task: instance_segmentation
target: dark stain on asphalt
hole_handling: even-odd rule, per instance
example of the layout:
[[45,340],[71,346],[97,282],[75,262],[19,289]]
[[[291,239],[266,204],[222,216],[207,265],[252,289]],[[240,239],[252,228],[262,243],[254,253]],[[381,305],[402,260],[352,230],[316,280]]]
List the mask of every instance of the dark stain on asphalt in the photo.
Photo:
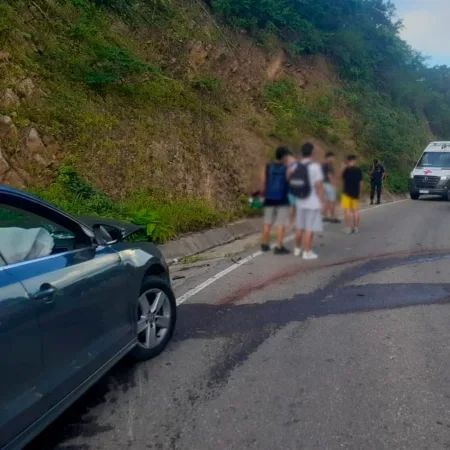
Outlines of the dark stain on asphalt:
[[397,252],[386,252],[381,254],[363,257],[346,259],[324,264],[320,263],[314,263],[307,265],[297,265],[286,270],[280,271],[270,277],[259,283],[246,285],[238,289],[231,294],[219,300],[217,303],[222,304],[236,303],[254,293],[263,290],[268,287],[278,284],[301,274],[305,274],[320,270],[350,265],[360,263],[365,265],[360,269],[362,272],[371,270],[373,273],[374,267],[366,268],[376,262],[381,264],[385,263],[390,267],[394,267],[411,263],[412,262],[420,262],[423,258],[428,259],[439,259],[447,257],[450,253],[450,249],[430,250],[421,249],[421,250]]
[[[196,381],[188,392],[180,393],[181,397],[174,401],[177,411],[177,421],[164,425],[165,437],[154,441],[150,448],[176,448],[181,435],[180,423],[204,402],[217,396],[235,369],[247,360],[270,336],[290,323],[303,323],[307,326],[309,320],[333,315],[386,310],[421,305],[450,304],[450,284],[403,284],[348,286],[348,283],[362,276],[398,266],[448,258],[449,251],[432,252],[423,250],[412,253],[408,251],[406,255],[389,253],[369,258],[359,258],[322,265],[316,264],[294,268],[279,273],[264,282],[246,287],[221,300],[218,304],[200,304],[190,303],[181,305],[178,312],[179,320],[172,346],[184,340],[228,338],[220,355],[208,369],[207,375]],[[103,403],[111,403],[111,415],[117,400],[117,390],[126,391],[136,389],[135,370],[126,359],[117,365],[29,446],[25,450],[92,450],[89,445],[70,445],[69,441],[79,436],[88,437],[113,430],[112,426],[101,426],[96,424],[95,407]],[[330,281],[328,285],[310,294],[298,295],[288,299],[278,299],[255,304],[236,304],[250,294],[299,274],[344,265],[352,266]],[[144,379],[149,382],[151,366],[144,366]]]
[[[182,318],[175,337],[178,341],[191,338],[212,339],[227,336],[228,342],[220,357],[210,369],[206,383],[209,390],[219,388],[224,385],[235,368],[247,360],[265,340],[278,330],[293,322],[304,322],[311,318],[318,318],[330,315],[367,312],[431,304],[444,304],[450,302],[450,284],[443,285],[431,284],[401,284],[350,286],[345,285],[367,273],[374,273],[391,268],[409,264],[439,260],[449,257],[447,251],[440,254],[421,253],[412,255],[408,252],[407,258],[391,258],[371,259],[362,265],[352,266],[334,279],[325,287],[317,290],[313,293],[298,295],[290,299],[267,301],[263,303],[230,304],[230,299],[241,299],[242,291],[249,293],[260,289],[261,284],[246,287],[218,304],[184,304],[179,309],[179,313]],[[283,272],[282,278],[286,278],[286,272],[292,275],[293,271]]]
[[118,391],[119,389],[125,392],[136,386],[134,379],[134,367],[130,365],[126,358],[121,361],[85,394],[78,400],[67,410],[50,426],[23,450],[91,450],[90,446],[85,444],[81,445],[63,445],[64,442],[79,436],[88,438],[103,433],[114,430],[113,426],[107,425],[100,425],[96,423],[96,416],[88,414],[97,406],[104,403],[110,403],[113,410],[118,396],[110,394]]

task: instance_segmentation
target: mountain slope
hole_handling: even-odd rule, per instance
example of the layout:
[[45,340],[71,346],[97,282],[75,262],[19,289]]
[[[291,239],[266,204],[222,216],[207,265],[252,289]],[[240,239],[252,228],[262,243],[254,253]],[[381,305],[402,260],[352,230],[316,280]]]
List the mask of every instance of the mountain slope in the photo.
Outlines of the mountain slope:
[[[209,6],[199,1],[175,1],[149,0],[140,2],[73,0],[7,0],[0,4],[0,150],[0,182],[31,190],[71,211],[124,217],[147,226],[148,234],[163,241],[179,233],[214,226],[245,213],[242,196],[255,186],[259,169],[279,142],[297,145],[305,138],[315,137],[323,148],[334,148],[338,153],[357,152],[364,159],[377,154],[387,162],[392,172],[392,187],[401,188],[404,183],[403,171],[409,167],[416,154],[431,137],[423,104],[411,106],[407,94],[397,100],[373,80],[353,79],[342,73],[342,67],[359,67],[355,60],[342,61],[325,50],[323,45],[331,46],[332,37],[316,48],[298,48],[299,43],[326,33],[315,25],[309,28],[311,35],[306,39],[278,25],[251,21],[257,9],[243,12],[237,7],[248,3],[216,2]],[[427,91],[426,106],[442,113],[442,95],[433,92],[433,104]],[[336,38],[333,45],[338,49],[345,42]],[[232,27],[218,24],[226,16]],[[391,78],[399,76],[400,71],[394,71]]]

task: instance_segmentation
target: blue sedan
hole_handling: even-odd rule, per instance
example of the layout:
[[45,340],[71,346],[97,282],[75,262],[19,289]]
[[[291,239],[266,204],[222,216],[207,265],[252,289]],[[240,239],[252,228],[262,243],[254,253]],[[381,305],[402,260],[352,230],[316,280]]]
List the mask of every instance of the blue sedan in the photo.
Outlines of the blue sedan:
[[73,217],[45,202],[16,190],[0,186],[0,357],[2,362],[0,372],[0,449],[5,450],[19,450],[55,419],[120,359],[127,354],[139,362],[157,356],[166,346],[172,336],[176,320],[176,301],[171,287],[168,267],[158,249],[149,242],[127,242],[130,235],[138,231],[139,227],[125,222],[91,217]]

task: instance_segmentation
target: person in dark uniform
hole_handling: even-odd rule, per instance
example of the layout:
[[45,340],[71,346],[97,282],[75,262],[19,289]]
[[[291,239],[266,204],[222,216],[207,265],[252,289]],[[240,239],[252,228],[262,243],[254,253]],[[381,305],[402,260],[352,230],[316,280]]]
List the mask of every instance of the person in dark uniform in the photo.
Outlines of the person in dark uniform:
[[372,168],[370,172],[371,188],[371,193],[370,195],[371,205],[374,205],[375,191],[377,195],[377,204],[380,204],[381,202],[382,185],[385,178],[385,170],[383,166],[379,163],[378,159],[374,159]]

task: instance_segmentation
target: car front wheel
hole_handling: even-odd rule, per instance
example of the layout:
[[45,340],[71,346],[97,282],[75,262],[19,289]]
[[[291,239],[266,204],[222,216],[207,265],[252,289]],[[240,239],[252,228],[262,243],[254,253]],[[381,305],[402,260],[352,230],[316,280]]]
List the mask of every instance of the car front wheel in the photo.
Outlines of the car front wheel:
[[174,294],[169,284],[163,280],[157,277],[147,277],[143,283],[140,296],[137,302],[136,323],[136,330],[138,343],[135,348],[131,351],[130,356],[137,361],[144,361],[155,357],[163,351],[172,337],[174,331],[176,320],[176,302]]
[[414,193],[410,193],[410,198],[413,200],[418,200],[419,198],[419,194]]

